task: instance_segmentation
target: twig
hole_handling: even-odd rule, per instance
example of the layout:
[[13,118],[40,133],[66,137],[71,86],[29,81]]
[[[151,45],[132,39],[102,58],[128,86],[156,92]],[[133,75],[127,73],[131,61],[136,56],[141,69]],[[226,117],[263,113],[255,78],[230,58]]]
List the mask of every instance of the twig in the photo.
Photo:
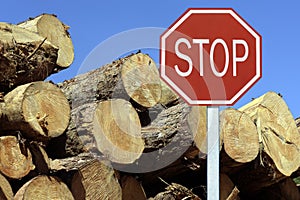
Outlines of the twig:
[[43,44],[46,40],[47,38],[46,36],[44,39],[37,47],[27,58],[27,60],[31,59],[32,57]]

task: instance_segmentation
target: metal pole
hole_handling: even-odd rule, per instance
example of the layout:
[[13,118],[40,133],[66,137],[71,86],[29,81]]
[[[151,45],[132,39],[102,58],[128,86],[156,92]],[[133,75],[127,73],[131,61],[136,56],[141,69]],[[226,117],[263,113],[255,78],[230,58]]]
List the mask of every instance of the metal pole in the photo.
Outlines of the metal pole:
[[219,107],[215,106],[211,106],[213,107],[208,107],[207,112],[207,148],[208,152],[207,159],[207,200],[219,200],[219,192],[220,194],[219,186],[220,182],[219,181],[219,158],[220,150],[219,143],[220,145],[219,128]]

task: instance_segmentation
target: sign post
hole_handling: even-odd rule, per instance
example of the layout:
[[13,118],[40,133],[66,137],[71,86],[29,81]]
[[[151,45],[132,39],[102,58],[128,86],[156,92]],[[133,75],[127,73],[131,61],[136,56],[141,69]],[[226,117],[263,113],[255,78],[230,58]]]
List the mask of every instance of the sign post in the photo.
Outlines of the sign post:
[[219,131],[219,108],[218,106],[214,107],[213,106],[209,106],[207,110],[208,127],[207,128],[207,144],[209,151],[207,157],[207,199],[210,200],[214,200],[219,199],[219,190],[220,192],[219,185],[219,154],[220,150],[219,146],[220,142]]
[[161,66],[161,78],[177,92],[189,105],[208,106],[207,137],[208,152],[207,163],[207,182],[208,200],[214,200],[219,199],[219,148],[220,144],[219,133],[219,105],[226,105],[233,106],[261,77],[261,36],[244,20],[232,9],[205,9],[195,8],[189,9],[170,26],[161,36],[160,60]]

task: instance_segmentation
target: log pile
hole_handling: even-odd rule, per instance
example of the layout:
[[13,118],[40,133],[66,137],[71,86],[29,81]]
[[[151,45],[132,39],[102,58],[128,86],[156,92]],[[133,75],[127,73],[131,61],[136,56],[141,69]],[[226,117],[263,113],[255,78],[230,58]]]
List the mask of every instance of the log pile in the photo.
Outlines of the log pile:
[[[155,62],[147,55],[139,52],[112,62],[97,69],[57,84],[43,81],[50,75],[70,66],[74,56],[72,42],[67,31],[69,27],[61,22],[53,15],[44,14],[16,25],[0,23],[0,158],[0,200],[17,199],[55,199],[94,200],[100,199],[125,200],[206,199],[206,156],[209,151],[206,144],[206,106],[189,106],[161,80]],[[220,200],[247,199],[300,199],[299,187],[294,180],[300,176],[300,131],[300,119],[294,119],[282,97],[273,92],[268,92],[239,109],[229,108],[222,110],[220,114],[220,156]]]

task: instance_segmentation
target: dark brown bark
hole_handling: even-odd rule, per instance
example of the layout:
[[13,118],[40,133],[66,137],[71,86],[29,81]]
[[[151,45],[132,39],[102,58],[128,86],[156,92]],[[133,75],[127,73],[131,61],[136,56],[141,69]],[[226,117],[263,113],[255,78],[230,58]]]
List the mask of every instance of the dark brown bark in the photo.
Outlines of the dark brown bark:
[[52,74],[58,72],[56,62],[58,55],[58,49],[49,42],[48,42],[46,38],[39,35],[30,31],[23,29],[15,25],[4,23],[0,23],[0,92],[6,93],[18,86],[24,84],[35,81],[39,81],[43,80]]
[[[71,122],[64,136],[56,140],[65,141],[67,142],[61,145],[65,155],[75,155],[86,150],[85,149],[84,144],[88,140],[93,141],[93,138],[84,138],[84,143],[82,141],[79,136],[84,135],[88,130],[82,125],[91,123],[97,106],[99,102],[111,99],[124,99],[130,101],[137,111],[141,111],[142,112],[148,110],[144,107],[149,107],[153,106],[158,102],[157,97],[161,95],[159,78],[158,73],[155,74],[157,70],[155,65],[151,58],[144,54],[137,53],[113,62],[100,68],[85,74],[77,76],[72,79],[59,84],[59,86],[67,97],[72,108],[71,115]],[[154,75],[150,76],[143,73],[143,76],[136,74],[135,70],[140,71],[146,70],[153,71]],[[134,81],[133,76],[137,76],[137,80],[140,85],[131,83]],[[140,99],[136,96],[141,96],[145,98]],[[144,99],[149,97],[149,102]],[[132,75],[131,71],[135,72]]]

